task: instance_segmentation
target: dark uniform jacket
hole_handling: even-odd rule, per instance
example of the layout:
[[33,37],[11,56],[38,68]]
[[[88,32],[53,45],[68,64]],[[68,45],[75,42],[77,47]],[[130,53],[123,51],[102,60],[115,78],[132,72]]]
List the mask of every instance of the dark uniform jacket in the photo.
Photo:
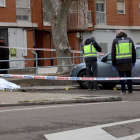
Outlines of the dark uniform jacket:
[[[7,48],[2,48],[0,47],[0,60],[9,60],[9,49]],[[0,69],[8,69],[9,67],[9,62],[0,62]],[[7,45],[4,43],[0,43],[0,46],[5,46]],[[2,72],[1,70],[0,72]]]
[[[112,66],[116,66],[116,70],[121,71],[131,71],[132,69],[132,63],[135,63],[136,61],[136,53],[134,44],[132,40],[130,40],[132,39],[126,36],[128,35],[122,32],[115,38],[117,39],[114,39],[112,46]],[[123,59],[118,61],[120,62],[117,62],[116,57],[116,41],[122,39],[120,38],[125,37],[123,38],[129,40],[132,44],[132,58],[130,59],[125,59],[127,60]]]
[[[100,52],[102,51],[101,47],[97,44],[97,42],[91,39],[87,39],[84,44],[84,45],[88,45],[92,43],[92,44],[97,51]],[[97,61],[97,57],[92,56],[90,57],[84,58],[85,60],[85,62],[93,61]],[[83,49],[83,51],[84,51],[84,50]]]

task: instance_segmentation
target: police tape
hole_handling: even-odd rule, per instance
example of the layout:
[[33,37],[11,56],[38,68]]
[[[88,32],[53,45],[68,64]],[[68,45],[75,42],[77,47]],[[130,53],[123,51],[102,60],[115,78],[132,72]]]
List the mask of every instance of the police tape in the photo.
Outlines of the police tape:
[[[27,48],[17,47],[19,48],[15,47],[10,47],[6,46],[2,47],[4,46],[0,46],[2,48],[7,48],[11,49],[9,48],[14,49],[25,49],[35,51],[35,50],[46,51],[52,51],[56,52],[56,49],[52,49],[42,48]],[[82,54],[83,52],[84,51],[75,50],[71,50],[70,49],[71,53],[77,53]],[[105,55],[105,53],[99,53],[99,55]]]
[[136,80],[140,79],[140,77],[65,77],[49,76],[40,76],[24,75],[14,75],[4,74],[0,74],[0,77],[11,78],[15,78],[30,79],[37,79],[52,80],[70,80],[75,81],[73,80],[80,81],[104,81],[108,80],[112,81],[119,80],[129,80],[133,79],[131,80]]

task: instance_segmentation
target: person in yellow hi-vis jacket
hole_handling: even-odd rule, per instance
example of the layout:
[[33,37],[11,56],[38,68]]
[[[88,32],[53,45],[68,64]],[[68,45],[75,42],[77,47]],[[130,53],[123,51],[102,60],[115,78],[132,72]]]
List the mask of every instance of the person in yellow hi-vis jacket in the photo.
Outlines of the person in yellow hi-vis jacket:
[[[94,37],[90,38],[88,38],[85,42],[83,46],[84,59],[86,64],[87,76],[88,77],[97,77],[97,70],[98,72],[97,65],[97,51],[100,52],[102,51],[101,47],[96,43],[98,42],[96,42]],[[88,81],[88,90],[91,91],[92,89],[97,90],[99,89],[97,85],[97,82],[95,81],[94,80],[93,85],[91,81]]]
[[[131,77],[132,73],[131,71],[134,66],[135,68],[136,57],[136,53],[135,49],[134,44],[131,38],[127,37],[127,34],[122,30],[120,30],[116,32],[116,39],[114,39],[112,46],[112,66],[113,70],[117,70],[119,74],[120,77]],[[125,80],[120,80],[121,86],[121,90],[122,90],[121,94],[125,95],[126,93]],[[132,84],[132,80],[127,80],[128,92],[129,93],[134,93],[133,91]]]

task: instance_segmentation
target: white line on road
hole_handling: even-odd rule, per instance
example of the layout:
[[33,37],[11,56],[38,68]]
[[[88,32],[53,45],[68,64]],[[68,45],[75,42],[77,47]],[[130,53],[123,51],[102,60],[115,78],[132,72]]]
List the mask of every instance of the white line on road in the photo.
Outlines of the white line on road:
[[[0,110],[0,113],[9,112],[20,111],[31,110],[42,109],[55,108],[66,107],[79,106],[84,106],[96,104],[96,105],[99,104],[107,104],[116,103],[120,103],[120,102],[103,102],[101,103],[91,103],[79,104],[65,105],[49,106],[41,107],[25,108],[18,109],[4,110]],[[129,101],[121,101],[121,102],[122,103],[127,102]]]
[[140,121],[140,117],[139,119],[137,119],[125,121],[114,123],[107,124],[91,127],[90,127],[79,129],[67,131],[56,133],[46,135],[44,136],[48,139],[46,140],[134,140],[140,137],[140,133],[138,134],[133,135],[119,138],[116,138],[102,129],[102,128],[106,127],[110,127],[111,126],[124,124],[137,122]]

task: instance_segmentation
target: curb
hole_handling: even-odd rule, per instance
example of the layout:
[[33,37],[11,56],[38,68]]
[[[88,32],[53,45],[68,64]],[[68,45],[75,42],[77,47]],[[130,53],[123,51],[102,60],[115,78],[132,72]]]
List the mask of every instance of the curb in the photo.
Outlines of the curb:
[[10,103],[4,103],[0,104],[0,107],[16,106],[26,106],[39,105],[43,105],[58,104],[65,104],[80,103],[87,103],[102,102],[109,102],[122,101],[121,97],[94,97],[96,98],[88,99],[80,99],[68,100],[54,101],[36,102],[21,103],[12,103],[14,104]]
[[67,86],[69,89],[79,89],[79,86],[75,85],[74,86],[68,85],[66,86],[38,86],[26,87],[22,87],[18,90],[21,91],[19,90],[23,91],[22,90],[32,91],[45,90],[66,90]]

